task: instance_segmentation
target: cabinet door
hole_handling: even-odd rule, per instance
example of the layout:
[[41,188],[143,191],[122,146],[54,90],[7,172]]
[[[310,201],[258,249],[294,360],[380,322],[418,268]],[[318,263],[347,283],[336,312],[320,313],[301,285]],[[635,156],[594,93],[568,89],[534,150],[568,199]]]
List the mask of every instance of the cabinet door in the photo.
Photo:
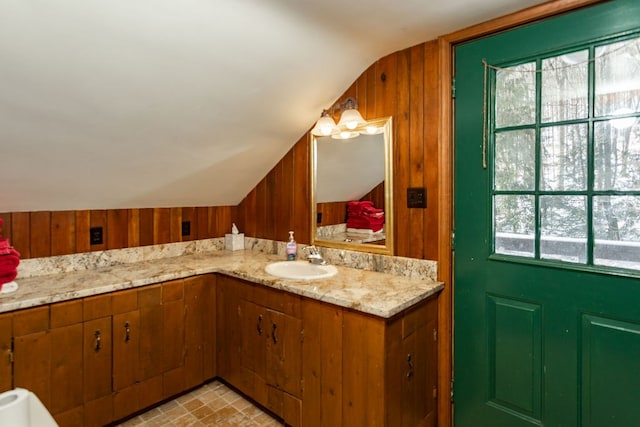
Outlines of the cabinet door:
[[11,358],[12,356],[11,351],[12,323],[12,319],[11,314],[2,314],[0,317],[0,393],[12,389],[12,373]]
[[[163,312],[161,304],[161,285],[151,285],[140,289],[138,293],[138,304],[140,316],[139,320],[140,324],[139,351],[139,373],[138,380],[142,382],[162,375],[163,370],[164,340]],[[162,394],[161,390],[158,390],[160,395]]]
[[385,325],[384,320],[359,313],[345,310],[343,314],[343,386],[342,425],[369,427],[384,425],[385,421]]
[[51,338],[48,332],[49,326],[49,306],[44,306],[20,311],[13,313],[14,359],[14,380],[13,387],[19,387],[27,389],[33,392],[50,411],[51,401],[50,397],[51,389],[50,379],[51,365],[51,351],[52,347]]
[[179,393],[187,388],[185,385],[185,314],[184,281],[182,279],[162,283],[162,308],[163,338],[164,344],[161,350],[163,354],[163,387],[163,398],[167,398]]
[[186,388],[193,387],[203,381],[204,377],[203,370],[203,350],[202,345],[203,335],[203,331],[201,326],[203,322],[204,311],[202,295],[203,287],[203,281],[190,278],[185,280],[185,382]]
[[301,385],[302,331],[302,320],[273,310],[267,310],[269,334],[266,341],[266,379],[268,384],[299,398],[301,394]]
[[218,375],[223,378],[231,384],[238,387],[241,377],[241,367],[240,363],[242,352],[242,341],[241,336],[239,294],[240,290],[235,281],[225,276],[218,276],[217,283],[216,316],[217,344],[216,342],[218,367]]
[[208,380],[217,376],[217,367],[216,348],[217,338],[216,317],[217,276],[213,274],[202,275],[199,281],[202,285],[200,292],[202,302],[200,309],[202,316],[202,327],[203,335],[202,339],[203,345],[203,370],[204,380]]
[[342,403],[343,353],[342,342],[343,310],[339,307],[313,300],[308,299],[303,302],[304,340],[302,346],[303,353],[302,358],[303,378],[304,386],[302,400],[302,423],[305,427],[326,426],[339,426],[342,422]]
[[84,341],[83,346],[84,370],[84,426],[99,426],[108,424],[112,419],[112,399],[111,395],[112,381],[112,317],[103,317],[98,319],[89,320],[84,322]]
[[113,325],[113,390],[118,391],[134,385],[137,379],[139,360],[138,362],[140,332],[139,321],[139,312],[137,310],[126,313],[115,314],[112,321]]

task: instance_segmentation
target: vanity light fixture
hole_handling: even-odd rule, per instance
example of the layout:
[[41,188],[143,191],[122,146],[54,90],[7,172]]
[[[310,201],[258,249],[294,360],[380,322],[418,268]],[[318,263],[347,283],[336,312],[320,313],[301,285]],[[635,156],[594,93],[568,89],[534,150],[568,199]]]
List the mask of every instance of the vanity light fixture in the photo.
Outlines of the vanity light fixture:
[[355,98],[349,97],[344,101],[343,106],[343,112],[341,116],[340,120],[337,126],[342,129],[346,128],[347,129],[352,131],[366,123],[365,121],[357,109],[357,104]]
[[[335,139],[349,139],[357,136],[361,133],[356,129],[366,124],[366,122],[358,111],[356,98],[348,97],[345,101],[333,106],[328,110],[323,110],[320,118],[310,133],[316,136],[331,136]],[[340,120],[337,125],[332,118],[334,111],[342,111]]]
[[337,126],[335,122],[329,115],[329,111],[325,109],[322,111],[321,116],[312,130],[312,134],[316,136],[328,136],[337,131]]

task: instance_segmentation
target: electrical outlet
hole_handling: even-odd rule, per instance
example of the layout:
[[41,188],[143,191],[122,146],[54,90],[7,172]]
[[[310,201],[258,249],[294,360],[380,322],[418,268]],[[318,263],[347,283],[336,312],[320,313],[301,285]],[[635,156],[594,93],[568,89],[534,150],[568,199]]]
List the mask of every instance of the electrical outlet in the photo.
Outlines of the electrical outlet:
[[190,221],[182,221],[182,225],[181,223],[182,229],[182,236],[189,236],[191,235],[190,226]]
[[407,188],[407,208],[427,208],[426,189],[427,188],[421,187],[417,188]]
[[103,227],[91,227],[90,230],[90,245],[99,245],[103,244]]

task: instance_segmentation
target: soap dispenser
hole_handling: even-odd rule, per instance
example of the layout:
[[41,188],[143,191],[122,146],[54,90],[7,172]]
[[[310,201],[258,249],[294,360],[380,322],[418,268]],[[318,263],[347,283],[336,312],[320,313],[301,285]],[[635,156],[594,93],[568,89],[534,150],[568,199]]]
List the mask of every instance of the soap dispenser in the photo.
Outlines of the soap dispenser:
[[297,245],[294,239],[294,231],[289,231],[289,240],[286,245],[286,250],[287,260],[292,261],[296,259],[297,253]]

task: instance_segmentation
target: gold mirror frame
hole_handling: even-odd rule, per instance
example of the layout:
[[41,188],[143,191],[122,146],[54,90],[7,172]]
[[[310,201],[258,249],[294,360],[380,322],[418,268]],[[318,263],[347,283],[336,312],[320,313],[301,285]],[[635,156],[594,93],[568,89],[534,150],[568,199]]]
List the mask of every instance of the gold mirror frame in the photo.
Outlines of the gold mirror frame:
[[[333,248],[390,255],[394,255],[393,186],[393,160],[392,117],[386,117],[367,121],[364,125],[356,129],[366,136],[368,126],[375,126],[379,128],[379,134],[383,137],[384,149],[384,202],[385,224],[385,244],[360,243],[322,238],[317,235],[317,205],[316,201],[317,187],[317,172],[318,156],[317,143],[319,138],[310,133],[310,148],[311,218],[311,231],[310,242],[314,245]],[[357,143],[357,137],[346,143],[350,144]],[[340,140],[335,140],[336,144],[345,143]]]

